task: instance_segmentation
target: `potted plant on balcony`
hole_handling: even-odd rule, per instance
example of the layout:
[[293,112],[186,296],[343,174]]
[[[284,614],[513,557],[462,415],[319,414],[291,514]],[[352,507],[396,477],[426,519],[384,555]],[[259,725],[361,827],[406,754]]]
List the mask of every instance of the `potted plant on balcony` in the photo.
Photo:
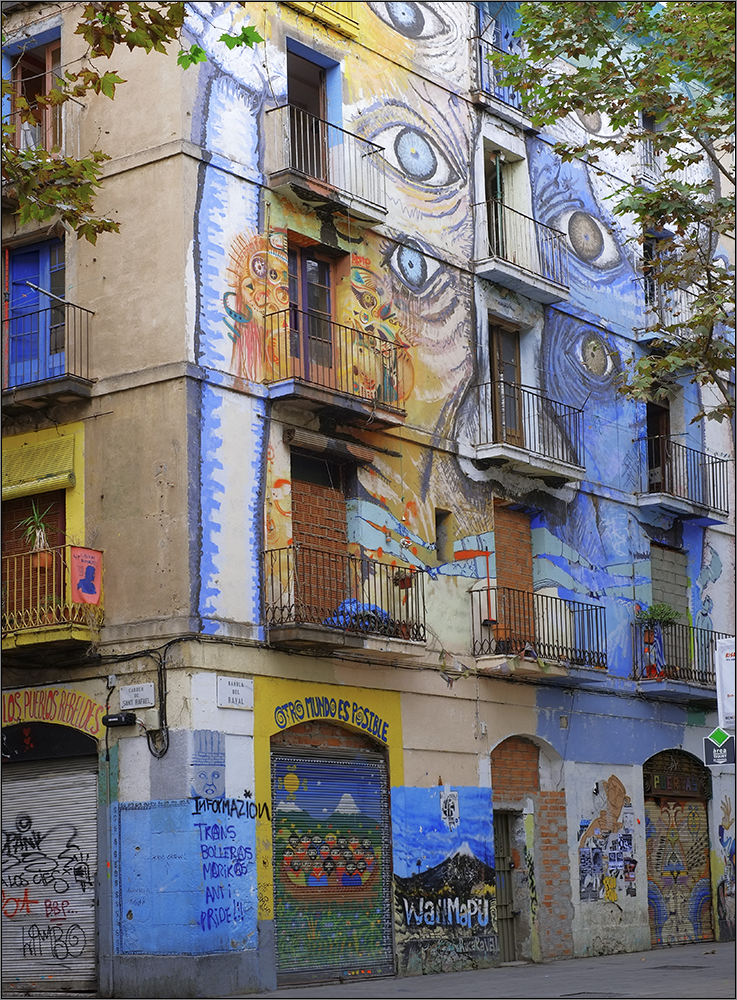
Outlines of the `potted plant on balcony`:
[[31,502],[32,511],[28,517],[18,523],[17,528],[22,531],[22,539],[30,548],[32,557],[31,562],[32,567],[46,569],[51,567],[53,560],[53,554],[48,542],[48,534],[55,530],[55,526],[45,519],[51,509],[51,504],[41,513],[35,501]]
[[652,642],[655,628],[657,625],[663,630],[675,625],[683,614],[665,603],[656,603],[645,609],[641,609],[636,612],[636,622],[644,628],[646,642]]

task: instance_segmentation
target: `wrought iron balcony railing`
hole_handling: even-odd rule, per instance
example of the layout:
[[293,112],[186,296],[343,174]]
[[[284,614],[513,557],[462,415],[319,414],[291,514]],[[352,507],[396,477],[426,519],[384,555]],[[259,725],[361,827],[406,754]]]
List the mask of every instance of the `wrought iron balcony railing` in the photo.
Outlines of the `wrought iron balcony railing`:
[[91,311],[73,304],[59,301],[50,307],[16,316],[7,317],[3,321],[4,340],[7,352],[2,388],[14,388],[65,376],[72,376],[89,381],[89,340]]
[[479,444],[503,443],[521,448],[534,455],[581,467],[582,461],[583,411],[547,398],[535,390],[515,383],[497,380],[477,386],[479,422]]
[[499,587],[471,591],[473,656],[514,655],[605,669],[607,665],[605,617],[604,607],[566,600],[544,594]]
[[645,439],[646,457],[646,478],[641,492],[665,494],[685,500],[696,505],[714,510],[726,515],[728,511],[728,462],[676,442],[665,436],[658,436]]
[[[646,329],[661,325],[665,327],[672,327],[685,324],[691,320],[693,313],[693,303],[695,296],[692,292],[681,288],[666,287],[657,281],[655,275],[646,273],[643,279],[643,286],[645,301],[645,313]],[[667,338],[667,333],[663,335]]]
[[655,630],[636,623],[633,627],[634,655],[634,668],[633,675],[635,679],[663,681],[674,680],[714,689],[716,683],[715,672],[715,657],[717,640],[730,637],[728,634],[676,623],[661,630],[662,639],[658,639]]
[[333,321],[323,314],[292,308],[265,316],[265,338],[264,378],[267,383],[292,379],[375,403],[387,410],[402,412],[399,397],[403,351],[398,345]]
[[[79,594],[73,594],[73,583],[71,545],[65,545],[33,553],[24,553],[2,556],[2,634],[31,629],[72,624],[96,630],[103,622],[103,605],[80,601]],[[86,592],[92,587],[101,583],[87,583]]]
[[386,210],[385,175],[382,154],[384,148],[317,117],[293,105],[283,105],[267,112],[271,158],[269,173],[291,172],[319,181],[333,189],[367,204]]
[[500,48],[483,38],[475,38],[478,62],[478,82],[479,90],[484,94],[495,98],[507,105],[516,109],[521,109],[521,101],[519,93],[510,87],[499,84],[500,73],[494,67],[488,57],[493,52],[503,52]]
[[499,200],[491,199],[476,206],[478,225],[477,259],[498,258],[527,272],[567,289],[569,284],[569,269],[568,252],[564,234],[535,220],[513,209]]
[[358,558],[345,553],[320,550],[301,545],[263,552],[265,623],[270,627],[305,624],[322,626],[329,629],[424,642],[426,637],[424,583],[424,574],[410,568],[387,565],[368,558]]

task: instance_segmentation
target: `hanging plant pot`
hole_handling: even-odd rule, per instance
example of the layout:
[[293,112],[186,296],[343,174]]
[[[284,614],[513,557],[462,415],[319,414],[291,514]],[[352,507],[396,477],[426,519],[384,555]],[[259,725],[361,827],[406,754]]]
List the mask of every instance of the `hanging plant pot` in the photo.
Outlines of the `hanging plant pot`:
[[411,588],[413,575],[410,571],[398,570],[394,576],[394,584],[401,590],[406,590]]
[[645,645],[651,645],[654,641],[654,629],[645,629],[643,633],[643,637]]
[[51,568],[53,563],[53,554],[51,550],[47,549],[44,550],[33,552],[31,556],[31,564],[32,568],[37,569],[47,570]]

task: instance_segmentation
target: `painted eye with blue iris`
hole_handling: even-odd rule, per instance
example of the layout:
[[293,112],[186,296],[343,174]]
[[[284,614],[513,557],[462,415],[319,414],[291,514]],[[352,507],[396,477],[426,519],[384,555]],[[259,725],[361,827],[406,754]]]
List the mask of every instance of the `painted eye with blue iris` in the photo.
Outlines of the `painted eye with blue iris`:
[[383,255],[382,264],[389,267],[410,291],[419,294],[424,292],[441,269],[442,265],[436,260],[422,252],[417,242],[407,238],[406,242],[394,245]]
[[390,165],[401,171],[408,180],[431,187],[440,187],[455,183],[459,178],[459,172],[450,159],[434,141],[417,128],[405,125],[398,125],[383,130],[373,138],[385,147],[385,156]]
[[371,2],[367,5],[384,23],[406,37],[414,39],[432,38],[447,31],[447,26],[444,20],[426,3],[411,2],[390,2],[386,0],[383,2]]

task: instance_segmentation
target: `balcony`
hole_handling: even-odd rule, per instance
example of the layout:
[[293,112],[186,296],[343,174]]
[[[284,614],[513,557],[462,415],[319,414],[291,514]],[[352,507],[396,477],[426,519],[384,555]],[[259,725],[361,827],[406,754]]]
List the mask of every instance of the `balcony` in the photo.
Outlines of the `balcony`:
[[[102,553],[66,545],[38,552],[7,555],[2,558],[2,650],[9,664],[31,658],[37,663],[39,656],[39,644],[43,644],[43,653],[58,657],[75,653],[97,639],[103,620],[103,609],[99,591]],[[78,566],[79,553],[83,553],[83,565],[99,565],[100,573],[93,572],[85,579]],[[100,603],[87,603],[96,600]]]
[[[512,675],[520,679],[536,680],[569,677],[573,666],[606,670],[607,661],[604,607],[571,601],[544,594],[501,587],[487,587],[471,592],[472,616],[472,654],[478,658],[490,657],[489,665],[479,664],[479,669],[493,675]],[[517,658],[517,662],[509,663],[509,658]]]
[[91,310],[60,300],[54,305],[44,309],[5,318],[3,322],[3,339],[6,363],[4,367],[2,402],[5,413],[38,408],[53,402],[71,402],[90,397],[93,383],[89,376],[89,346]]
[[677,623],[662,629],[659,639],[654,630],[639,624],[633,625],[634,661],[633,676],[640,688],[654,698],[664,700],[715,703],[716,696],[715,657],[717,640],[732,637],[728,634]]
[[686,289],[666,287],[658,282],[653,275],[646,275],[643,282],[645,305],[645,327],[637,331],[637,340],[642,343],[660,339],[668,341],[669,337],[668,331],[660,328],[675,328],[686,324],[692,319],[694,294]]
[[488,465],[508,465],[518,473],[548,480],[554,485],[559,481],[583,480],[585,473],[582,463],[583,439],[583,411],[543,396],[536,390],[514,383],[498,380],[476,386],[479,429],[476,458]]
[[638,495],[638,505],[667,515],[696,519],[704,523],[722,523],[727,520],[729,507],[728,496],[729,462],[680,444],[665,436],[647,438],[643,443],[643,481],[641,491]]
[[264,357],[264,381],[272,386],[270,394],[273,399],[296,398],[309,407],[338,411],[344,420],[373,418],[371,423],[387,425],[400,424],[405,413],[400,404],[399,395],[405,352],[399,345],[335,322],[323,315],[292,308],[265,316]]
[[513,88],[501,85],[499,81],[501,74],[491,63],[489,56],[497,53],[502,54],[503,50],[483,37],[472,38],[472,45],[475,49],[477,61],[477,78],[476,85],[470,94],[477,103],[493,106],[497,116],[517,125],[525,121],[520,95]]
[[266,170],[271,188],[296,201],[329,204],[349,214],[353,220],[376,224],[384,221],[387,213],[383,159],[383,148],[292,105],[283,105],[267,112],[265,117],[266,133]]
[[534,300],[548,304],[567,299],[569,284],[568,251],[564,234],[541,223],[513,209],[496,198],[476,205],[476,248],[474,266],[477,275],[504,287],[517,291]]
[[425,615],[424,574],[411,568],[388,565],[369,559],[297,545],[293,547],[266,551],[263,555],[265,622],[272,645],[294,649],[345,654],[363,654],[369,658],[392,659],[410,658],[423,653],[426,636]]

